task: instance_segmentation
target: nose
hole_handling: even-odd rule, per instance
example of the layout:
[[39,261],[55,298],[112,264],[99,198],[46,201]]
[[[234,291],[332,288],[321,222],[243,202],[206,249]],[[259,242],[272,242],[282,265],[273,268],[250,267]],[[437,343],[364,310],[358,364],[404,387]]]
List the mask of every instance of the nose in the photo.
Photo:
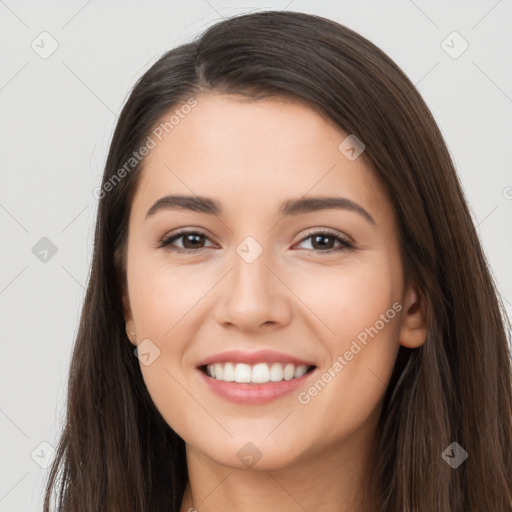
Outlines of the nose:
[[268,329],[279,328],[289,323],[292,310],[290,302],[292,294],[286,285],[276,265],[272,262],[271,251],[264,251],[252,261],[241,256],[235,251],[233,256],[231,270],[226,276],[219,291],[221,296],[216,308],[216,319],[219,324],[225,327],[235,327],[245,332],[254,332],[264,327]]

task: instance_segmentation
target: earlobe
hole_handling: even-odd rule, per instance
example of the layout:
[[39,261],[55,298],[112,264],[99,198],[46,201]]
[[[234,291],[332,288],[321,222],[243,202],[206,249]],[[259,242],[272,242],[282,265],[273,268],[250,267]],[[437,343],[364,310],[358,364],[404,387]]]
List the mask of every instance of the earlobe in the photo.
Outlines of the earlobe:
[[130,322],[127,322],[126,325],[126,333],[129,340],[132,344],[132,345],[137,346],[136,339],[136,334],[132,329],[132,327],[130,327]]
[[410,348],[417,348],[424,344],[426,340],[428,332],[428,328],[426,316],[426,306],[424,297],[416,291],[413,287],[409,287],[405,295],[405,297],[400,335],[400,344],[405,347]]
[[131,310],[128,299],[125,294],[123,297],[123,303],[125,322],[126,326],[125,327],[127,336],[130,342],[136,347],[136,334],[135,325],[132,317]]

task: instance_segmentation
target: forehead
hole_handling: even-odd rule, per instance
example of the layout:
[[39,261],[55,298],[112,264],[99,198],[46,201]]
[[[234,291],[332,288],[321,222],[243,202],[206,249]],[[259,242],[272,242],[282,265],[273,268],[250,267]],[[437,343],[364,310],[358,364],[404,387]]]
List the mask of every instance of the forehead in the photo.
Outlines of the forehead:
[[[261,211],[263,207],[273,208],[285,199],[296,198],[308,195],[337,195],[354,199],[376,212],[387,206],[383,188],[376,178],[363,154],[352,162],[338,148],[348,135],[304,103],[287,98],[266,98],[251,102],[241,96],[210,94],[196,97],[197,105],[161,132],[160,139],[154,136],[155,145],[144,161],[141,179],[133,206],[147,207],[161,196],[172,193],[214,197],[228,208]],[[168,113],[162,117],[162,124],[171,117]]]

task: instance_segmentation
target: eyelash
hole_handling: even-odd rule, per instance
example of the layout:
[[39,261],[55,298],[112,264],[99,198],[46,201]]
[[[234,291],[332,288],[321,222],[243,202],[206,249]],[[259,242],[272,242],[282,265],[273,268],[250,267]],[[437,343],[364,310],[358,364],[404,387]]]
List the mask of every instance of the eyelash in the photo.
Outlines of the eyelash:
[[[322,235],[326,235],[335,239],[335,241],[341,243],[341,247],[324,250],[309,249],[309,251],[321,254],[330,254],[336,252],[341,252],[355,249],[354,245],[346,239],[342,237],[337,233],[328,229],[321,230],[312,232],[298,242],[299,244],[315,236]],[[165,237],[159,242],[158,248],[164,248],[172,252],[181,253],[193,254],[207,248],[207,247],[196,249],[177,248],[171,246],[172,242],[187,235],[195,235],[202,236],[208,239],[208,237],[202,232],[190,230],[183,230]]]

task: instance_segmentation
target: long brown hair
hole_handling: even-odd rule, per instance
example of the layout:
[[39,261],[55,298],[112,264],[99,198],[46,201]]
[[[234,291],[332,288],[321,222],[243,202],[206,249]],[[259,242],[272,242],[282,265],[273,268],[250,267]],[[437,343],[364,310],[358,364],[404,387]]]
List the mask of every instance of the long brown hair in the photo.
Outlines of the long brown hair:
[[[297,12],[268,11],[234,17],[211,26],[197,39],[165,53],[136,83],[119,117],[105,166],[96,225],[93,261],[70,369],[65,424],[47,485],[44,510],[49,512],[53,494],[60,512],[179,512],[187,475],[184,441],[167,425],[153,403],[142,379],[139,363],[126,336],[122,300],[126,277],[124,261],[130,206],[144,160],[119,173],[165,114],[189,99],[204,92],[244,94],[249,98],[280,95],[303,101],[348,134],[356,134],[366,145],[365,156],[386,186],[397,215],[405,272],[415,281],[425,300],[429,331],[425,344],[416,350],[401,347],[385,397],[378,434],[377,465],[371,470],[381,490],[373,510],[379,512],[511,512],[512,508],[512,373],[507,336],[510,326],[491,275],[447,147],[432,116],[417,90],[397,65],[376,46],[348,28],[324,18]],[[450,467],[442,453],[455,441],[469,454],[458,468]]]

